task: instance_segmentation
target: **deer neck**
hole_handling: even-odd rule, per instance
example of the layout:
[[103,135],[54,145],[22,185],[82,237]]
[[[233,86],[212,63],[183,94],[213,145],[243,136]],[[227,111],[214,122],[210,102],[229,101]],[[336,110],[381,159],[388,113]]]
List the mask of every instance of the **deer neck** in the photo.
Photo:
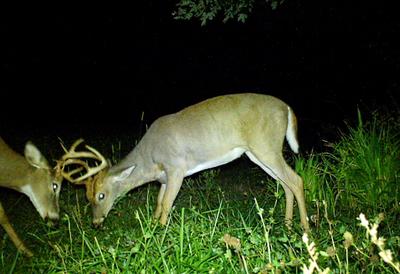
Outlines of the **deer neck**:
[[135,167],[130,176],[126,179],[124,188],[124,192],[126,192],[149,182],[157,180],[162,172],[162,170],[160,166],[154,162],[151,158],[144,154],[139,152],[138,150],[133,150],[124,160],[123,159],[119,165],[114,167],[117,169],[121,169],[123,167],[129,167],[135,164]]
[[29,184],[32,180],[32,178],[35,174],[35,168],[32,167],[27,164],[23,163],[22,164],[13,166],[13,168],[8,168],[6,169],[2,168],[0,181],[0,186],[8,188],[21,192],[23,191],[21,190],[24,186]]

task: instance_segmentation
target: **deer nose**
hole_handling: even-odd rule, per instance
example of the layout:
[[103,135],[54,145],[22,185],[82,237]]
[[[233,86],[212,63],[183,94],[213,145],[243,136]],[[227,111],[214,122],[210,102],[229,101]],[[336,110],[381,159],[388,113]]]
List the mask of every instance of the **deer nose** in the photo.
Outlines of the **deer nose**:
[[104,219],[104,217],[102,217],[100,218],[94,219],[93,222],[94,227],[97,228],[101,227],[103,223]]
[[54,227],[58,226],[59,222],[59,217],[58,215],[54,216],[56,215],[49,215],[47,216],[46,216],[45,220],[47,221],[47,225],[53,227]]
[[59,214],[56,212],[48,212],[46,216],[46,220],[47,219],[54,221],[58,221],[59,219]]

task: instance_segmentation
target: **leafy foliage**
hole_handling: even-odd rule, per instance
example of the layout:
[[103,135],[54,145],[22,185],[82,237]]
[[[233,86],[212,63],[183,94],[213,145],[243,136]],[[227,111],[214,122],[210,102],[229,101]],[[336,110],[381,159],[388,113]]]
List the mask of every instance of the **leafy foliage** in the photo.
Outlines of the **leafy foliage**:
[[[221,14],[223,18],[222,20],[224,23],[231,19],[235,19],[239,22],[245,23],[249,15],[253,10],[257,0],[180,0],[177,5],[177,10],[173,13],[174,19],[189,20],[196,18],[201,21],[201,25],[206,25],[210,21],[216,18],[218,14]],[[276,9],[285,0],[268,0],[262,3],[269,3],[272,9]]]

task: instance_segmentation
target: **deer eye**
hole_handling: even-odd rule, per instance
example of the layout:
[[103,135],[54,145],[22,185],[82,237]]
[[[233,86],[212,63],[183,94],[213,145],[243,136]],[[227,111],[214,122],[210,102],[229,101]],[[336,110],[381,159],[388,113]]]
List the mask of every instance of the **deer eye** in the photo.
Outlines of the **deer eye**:
[[56,183],[52,183],[52,187],[54,192],[56,192],[58,188],[58,185]]
[[104,193],[100,193],[98,196],[99,201],[103,200],[105,198],[105,194]]

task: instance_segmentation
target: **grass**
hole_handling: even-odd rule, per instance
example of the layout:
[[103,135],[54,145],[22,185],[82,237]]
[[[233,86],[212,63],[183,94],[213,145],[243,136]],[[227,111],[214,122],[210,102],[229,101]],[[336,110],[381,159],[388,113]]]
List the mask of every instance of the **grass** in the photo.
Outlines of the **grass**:
[[[5,233],[1,234],[0,259],[1,273],[313,273],[321,272],[330,273],[399,273],[400,242],[399,165],[400,160],[399,121],[377,115],[365,123],[359,114],[357,125],[346,129],[339,141],[333,143],[323,152],[311,152],[301,156],[288,157],[305,182],[306,196],[312,231],[311,235],[303,235],[296,210],[293,231],[288,231],[284,224],[284,193],[281,187],[245,157],[227,165],[186,178],[166,226],[162,227],[152,219],[158,188],[157,183],[151,183],[130,192],[117,203],[101,229],[94,229],[91,224],[91,209],[86,199],[83,188],[64,184],[60,197],[61,219],[58,227],[50,227],[40,219],[27,197],[11,191],[5,191],[0,198],[15,228],[36,255],[31,260],[19,255]],[[96,140],[90,144],[111,157],[114,163],[130,150],[130,139]]]

